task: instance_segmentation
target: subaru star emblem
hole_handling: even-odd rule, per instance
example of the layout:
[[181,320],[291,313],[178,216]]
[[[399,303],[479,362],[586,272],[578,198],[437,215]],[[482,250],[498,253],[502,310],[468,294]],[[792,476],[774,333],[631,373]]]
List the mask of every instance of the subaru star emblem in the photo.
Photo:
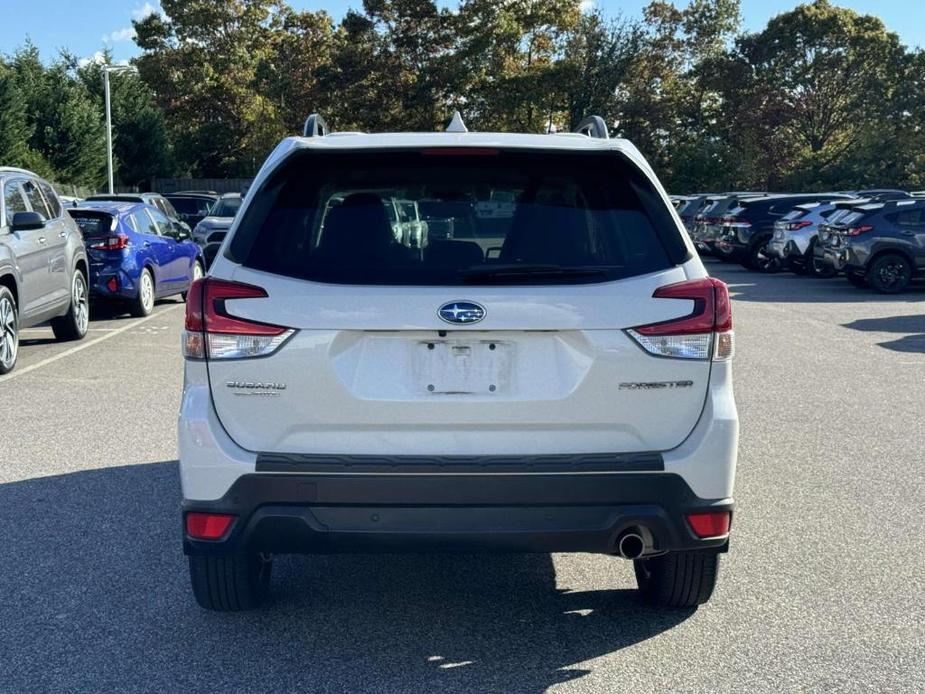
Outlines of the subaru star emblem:
[[476,303],[468,301],[456,301],[443,304],[438,311],[438,315],[440,319],[448,323],[459,324],[466,324],[478,322],[484,318],[486,314],[485,308]]

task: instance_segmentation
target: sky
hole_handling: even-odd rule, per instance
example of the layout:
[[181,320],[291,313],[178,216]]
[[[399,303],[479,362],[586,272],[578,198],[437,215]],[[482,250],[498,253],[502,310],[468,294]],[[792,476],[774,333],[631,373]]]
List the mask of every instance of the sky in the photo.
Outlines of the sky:
[[[29,37],[39,48],[44,58],[49,59],[62,48],[86,60],[105,47],[111,48],[115,61],[128,60],[139,53],[132,39],[133,33],[131,21],[159,8],[156,0],[0,0],[0,54],[10,54]],[[833,0],[837,4],[863,13],[879,15],[889,30],[897,32],[906,45],[925,48],[925,0]],[[747,31],[761,30],[770,18],[799,4],[798,0],[741,0],[743,24]],[[288,0],[291,5],[300,9],[325,9],[338,20],[351,7],[361,7],[363,0]],[[609,14],[639,18],[648,0],[584,0],[588,4],[595,4]],[[684,0],[675,0],[677,5],[686,4]],[[443,0],[443,4],[455,4],[450,0]]]

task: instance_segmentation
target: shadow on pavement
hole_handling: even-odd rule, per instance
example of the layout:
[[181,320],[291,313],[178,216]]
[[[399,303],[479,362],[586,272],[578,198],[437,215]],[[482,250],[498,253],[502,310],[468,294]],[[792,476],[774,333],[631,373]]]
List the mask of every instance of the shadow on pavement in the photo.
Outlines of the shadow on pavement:
[[557,683],[577,679],[588,672],[580,663],[630,646],[674,627],[693,613],[653,611],[638,603],[632,590],[558,591],[550,555],[351,555],[278,558],[273,572],[274,601],[263,610],[236,615],[203,612],[192,602],[180,540],[179,485],[175,461],[88,471],[0,485],[0,523],[5,538],[0,550],[0,642],[4,643],[0,667],[0,688],[10,691],[168,691],[201,689],[207,691],[542,691]]
[[737,264],[722,262],[708,258],[703,258],[707,271],[728,284],[733,301],[801,303],[921,302],[925,297],[925,284],[914,285],[901,294],[884,295],[871,290],[853,287],[844,277],[821,279],[798,275],[786,271],[773,274],[765,274],[751,271]]
[[899,316],[879,318],[861,319],[845,324],[844,327],[865,332],[872,332],[895,333],[904,334],[900,339],[877,343],[881,347],[894,351],[906,353],[925,353],[925,315],[905,315]]

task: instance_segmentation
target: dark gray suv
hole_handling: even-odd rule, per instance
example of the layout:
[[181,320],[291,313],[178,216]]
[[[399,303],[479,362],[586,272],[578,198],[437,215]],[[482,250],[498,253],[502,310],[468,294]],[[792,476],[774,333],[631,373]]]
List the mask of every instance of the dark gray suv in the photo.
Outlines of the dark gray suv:
[[20,329],[49,321],[58,340],[76,340],[86,336],[89,318],[88,288],[88,260],[81,235],[75,223],[64,211],[56,193],[50,184],[26,170],[0,167],[0,305],[0,374],[8,373],[16,365]]

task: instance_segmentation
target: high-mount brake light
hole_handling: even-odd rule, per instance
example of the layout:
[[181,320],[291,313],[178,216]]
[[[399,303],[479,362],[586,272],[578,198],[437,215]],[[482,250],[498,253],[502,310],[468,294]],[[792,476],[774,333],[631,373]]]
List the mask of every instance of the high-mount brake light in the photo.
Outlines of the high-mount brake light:
[[732,330],[731,305],[727,285],[716,278],[703,278],[676,283],[659,288],[653,293],[653,298],[693,300],[693,311],[688,315],[678,318],[628,329],[627,333],[647,352],[660,357],[722,361],[731,359],[734,354],[734,334]]
[[490,148],[460,147],[435,147],[422,149],[422,154],[426,156],[495,156],[500,153],[498,149]]
[[210,278],[202,278],[191,285],[187,298],[183,349],[184,357],[192,359],[239,359],[266,356],[276,351],[294,334],[295,330],[241,318],[228,314],[225,305],[225,301],[253,298],[265,298],[269,295],[264,289],[251,285]]

